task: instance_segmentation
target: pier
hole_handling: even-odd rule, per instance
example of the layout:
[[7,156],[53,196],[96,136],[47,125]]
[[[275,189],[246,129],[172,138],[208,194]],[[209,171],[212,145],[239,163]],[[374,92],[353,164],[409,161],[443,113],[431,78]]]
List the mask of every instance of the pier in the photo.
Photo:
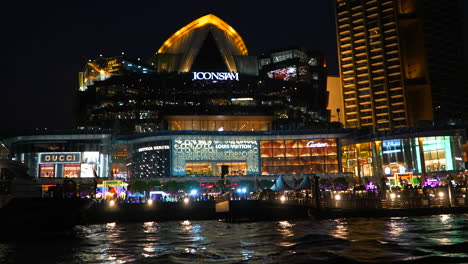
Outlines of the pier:
[[140,203],[130,203],[123,201],[112,202],[108,201],[95,202],[88,210],[86,216],[86,222],[93,223],[143,221],[196,220],[223,220],[228,222],[245,221],[255,221],[285,219],[325,219],[351,217],[395,217],[416,216],[440,214],[455,214],[468,213],[468,200],[466,194],[461,192],[455,192],[452,199],[448,199],[448,188],[435,188],[431,191],[436,195],[425,195],[407,196],[399,192],[378,193],[364,190],[355,192],[345,191],[333,193],[323,192],[318,196],[311,196],[300,193],[268,192],[265,196],[257,192],[247,196],[239,196],[229,192],[211,200],[186,199],[175,202],[144,200]]

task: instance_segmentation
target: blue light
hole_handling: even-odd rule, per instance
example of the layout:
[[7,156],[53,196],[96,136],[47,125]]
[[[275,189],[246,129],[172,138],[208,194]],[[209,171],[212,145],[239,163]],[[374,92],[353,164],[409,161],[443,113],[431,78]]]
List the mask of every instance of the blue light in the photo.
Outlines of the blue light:
[[197,190],[194,189],[190,191],[190,194],[193,195],[197,195]]
[[238,188],[237,191],[239,193],[244,193],[244,195],[247,191],[247,189],[245,188]]

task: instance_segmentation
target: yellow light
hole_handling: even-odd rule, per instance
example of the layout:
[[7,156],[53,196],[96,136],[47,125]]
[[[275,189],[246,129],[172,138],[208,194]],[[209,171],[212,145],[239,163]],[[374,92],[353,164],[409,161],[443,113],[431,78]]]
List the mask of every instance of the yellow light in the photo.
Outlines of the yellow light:
[[280,197],[281,202],[283,202],[287,199],[286,198],[284,195]]
[[153,200],[151,199],[150,198],[147,202],[149,206],[153,204]]
[[442,197],[440,198],[444,197],[444,193],[443,192],[440,192],[438,193],[439,197]]
[[109,207],[114,207],[115,205],[115,201],[114,200],[110,200],[109,203]]
[[390,196],[391,199],[395,199],[396,195],[395,193],[391,193]]
[[188,203],[189,202],[189,198],[185,197],[187,198],[184,198],[183,202],[184,200],[184,203]]
[[212,14],[207,15],[199,18],[193,21],[182,28],[175,33],[168,39],[166,40],[157,52],[158,53],[164,53],[179,39],[190,33],[194,30],[201,27],[211,24],[215,26],[224,32],[228,35],[233,38],[242,55],[248,55],[248,52],[244,42],[238,33],[229,25],[225,22],[219,18]]
[[336,196],[335,194],[335,200],[341,200],[341,195],[337,194]]

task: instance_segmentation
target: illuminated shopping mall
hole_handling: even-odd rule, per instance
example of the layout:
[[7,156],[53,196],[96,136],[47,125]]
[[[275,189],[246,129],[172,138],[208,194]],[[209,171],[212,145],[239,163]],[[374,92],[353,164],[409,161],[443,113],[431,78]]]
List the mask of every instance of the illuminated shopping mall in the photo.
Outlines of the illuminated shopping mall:
[[274,179],[281,174],[286,180],[314,174],[324,178],[348,177],[350,181],[368,179],[377,182],[397,174],[424,175],[428,177],[440,177],[465,170],[466,153],[463,149],[466,131],[457,129],[429,129],[409,128],[372,134],[368,130],[343,128],[330,125],[326,84],[327,77],[325,58],[320,52],[311,52],[299,47],[273,49],[270,54],[249,55],[246,44],[233,27],[214,15],[207,15],[193,21],[177,31],[147,60],[131,59],[121,55],[110,58],[99,58],[88,61],[79,75],[80,120],[79,129],[71,131],[39,131],[5,139],[12,158],[27,164],[30,174],[44,183],[54,183],[69,177],[84,182],[90,179],[150,179],[171,180],[193,179],[203,182],[213,182],[225,175],[233,180]]

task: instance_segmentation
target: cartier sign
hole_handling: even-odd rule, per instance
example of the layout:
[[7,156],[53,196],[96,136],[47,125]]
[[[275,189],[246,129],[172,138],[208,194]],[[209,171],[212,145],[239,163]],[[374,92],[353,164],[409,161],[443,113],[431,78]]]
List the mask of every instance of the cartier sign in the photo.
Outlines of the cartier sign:
[[196,80],[235,80],[239,81],[239,73],[223,72],[193,72],[193,79]]
[[40,159],[39,157],[40,163],[81,163],[81,153],[77,152],[63,152],[61,153],[40,153]]
[[319,142],[309,141],[306,145],[307,148],[323,147],[327,147],[328,145],[328,143],[324,142]]

